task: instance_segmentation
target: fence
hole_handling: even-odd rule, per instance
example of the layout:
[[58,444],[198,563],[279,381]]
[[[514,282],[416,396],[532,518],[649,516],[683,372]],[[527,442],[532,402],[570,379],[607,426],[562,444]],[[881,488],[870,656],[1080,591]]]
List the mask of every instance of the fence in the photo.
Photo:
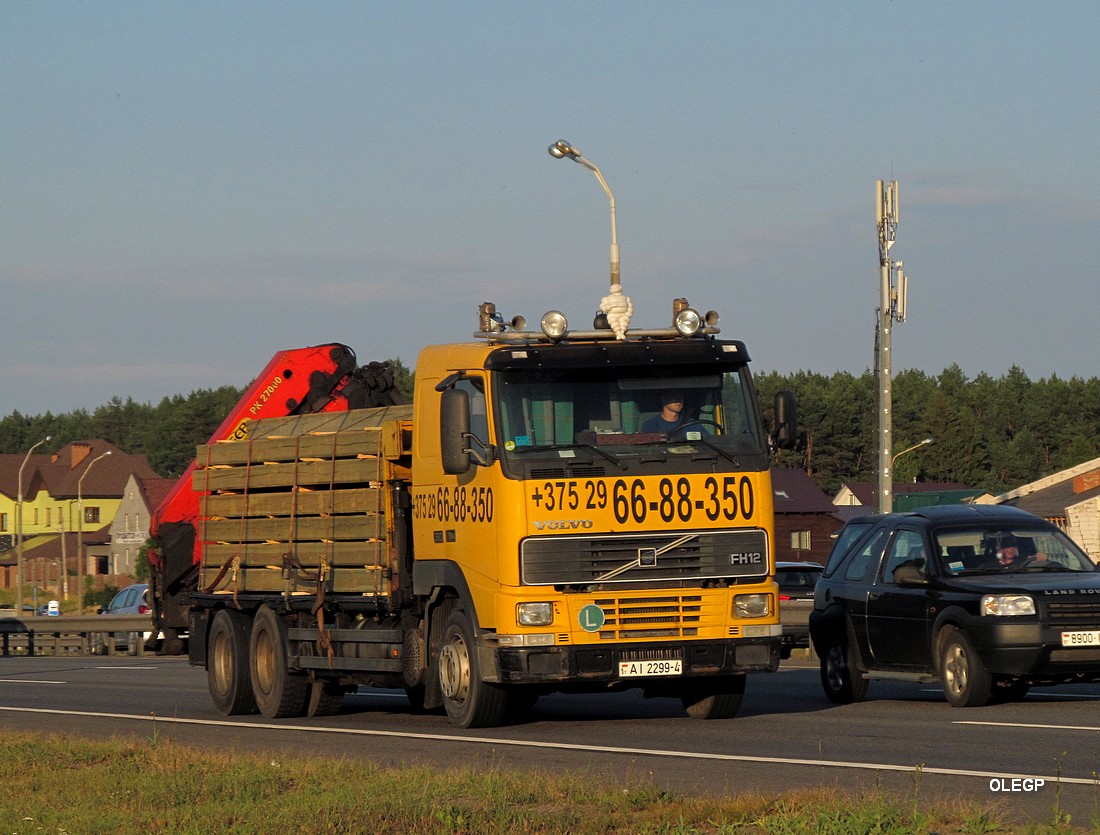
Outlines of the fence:
[[73,655],[112,654],[120,652],[136,655],[145,654],[144,642],[153,627],[150,615],[69,615],[50,617],[0,617],[0,656]]

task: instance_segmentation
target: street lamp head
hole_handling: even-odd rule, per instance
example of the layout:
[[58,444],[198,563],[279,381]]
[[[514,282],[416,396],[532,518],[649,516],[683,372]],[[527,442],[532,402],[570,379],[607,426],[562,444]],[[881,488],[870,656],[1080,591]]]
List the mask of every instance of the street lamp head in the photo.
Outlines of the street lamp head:
[[575,159],[579,155],[579,151],[564,140],[559,140],[547,149],[551,156],[560,159],[567,156]]

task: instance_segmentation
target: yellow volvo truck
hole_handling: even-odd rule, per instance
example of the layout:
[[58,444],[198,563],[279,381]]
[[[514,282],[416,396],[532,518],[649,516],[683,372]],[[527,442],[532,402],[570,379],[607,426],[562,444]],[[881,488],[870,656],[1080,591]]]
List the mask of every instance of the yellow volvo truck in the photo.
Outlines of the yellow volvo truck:
[[[259,710],[266,718],[335,712],[348,690],[367,685],[403,688],[417,709],[443,708],[460,727],[493,726],[550,691],[601,692],[630,688],[680,700],[691,717],[730,718],[740,706],[747,673],[777,669],[781,637],[773,555],[773,499],[769,471],[771,453],[796,439],[796,403],[786,391],[777,395],[772,433],[766,436],[743,342],[719,339],[718,316],[675,298],[663,325],[635,328],[632,303],[620,285],[613,196],[598,168],[561,140],[548,150],[593,170],[612,202],[611,284],[589,329],[571,329],[562,312],[549,311],[534,330],[520,315],[506,321],[491,302],[480,304],[474,343],[427,346],[416,361],[413,405],[343,410],[344,403],[319,395],[303,415],[296,396],[283,417],[243,421],[221,440],[198,448],[197,461],[181,483],[188,490],[180,546],[152,564],[165,624],[187,628],[190,661],[205,668],[214,705],[225,715]],[[317,382],[340,390],[344,373],[333,370]],[[276,378],[302,382],[302,374],[278,373]]]
[[732,717],[741,702],[747,673],[777,669],[781,631],[773,572],[773,499],[769,474],[770,451],[795,436],[795,403],[786,392],[777,397],[775,430],[765,435],[743,343],[717,338],[716,314],[700,315],[681,299],[674,302],[669,326],[615,334],[599,316],[590,331],[571,331],[559,312],[547,314],[539,331],[528,330],[520,317],[506,324],[489,302],[480,306],[476,343],[426,347],[417,359],[414,404],[252,421],[234,438],[200,447],[191,486],[199,493],[200,580],[190,598],[190,661],[206,667],[214,704],[225,714],[258,710],[268,717],[333,712],[349,689],[364,685],[404,688],[418,709],[442,706],[459,727],[491,726],[550,691],[598,692],[638,687],[648,695],[678,697],[692,717]]

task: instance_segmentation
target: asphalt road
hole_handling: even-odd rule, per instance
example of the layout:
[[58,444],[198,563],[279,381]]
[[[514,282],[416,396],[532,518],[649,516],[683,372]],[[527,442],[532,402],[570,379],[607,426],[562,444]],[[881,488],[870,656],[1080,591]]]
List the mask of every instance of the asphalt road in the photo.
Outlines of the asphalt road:
[[935,685],[875,681],[863,703],[835,707],[823,697],[816,667],[793,661],[775,674],[751,676],[740,716],[729,721],[701,722],[686,718],[677,700],[645,700],[637,693],[575,696],[553,695],[540,699],[525,722],[492,730],[455,729],[443,715],[413,715],[402,692],[364,689],[346,698],[342,712],[334,717],[267,721],[257,716],[225,718],[213,711],[206,689],[205,672],[178,658],[0,657],[0,728],[76,734],[94,738],[121,736],[168,739],[194,746],[271,752],[301,752],[333,757],[366,758],[388,765],[428,763],[443,767],[487,765],[596,774],[616,780],[651,783],[674,791],[721,793],[755,791],[772,794],[791,788],[877,786],[905,798],[961,797],[998,804],[1015,817],[1051,821],[1057,808],[1071,814],[1075,823],[1100,823],[1100,685],[1036,689],[1023,702],[963,710],[950,708]]

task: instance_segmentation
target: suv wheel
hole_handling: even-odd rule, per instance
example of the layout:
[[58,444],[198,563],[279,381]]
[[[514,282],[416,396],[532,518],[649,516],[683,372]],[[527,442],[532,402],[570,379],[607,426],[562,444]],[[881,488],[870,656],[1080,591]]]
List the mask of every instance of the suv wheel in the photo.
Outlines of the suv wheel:
[[940,642],[940,658],[945,696],[953,707],[972,707],[984,705],[989,701],[993,682],[992,677],[985,668],[969,640],[964,633],[952,627],[948,627]]
[[829,700],[838,704],[845,704],[861,701],[865,696],[868,684],[867,680],[863,678],[859,670],[855,655],[848,642],[840,638],[833,638],[820,660],[820,675],[823,688]]

